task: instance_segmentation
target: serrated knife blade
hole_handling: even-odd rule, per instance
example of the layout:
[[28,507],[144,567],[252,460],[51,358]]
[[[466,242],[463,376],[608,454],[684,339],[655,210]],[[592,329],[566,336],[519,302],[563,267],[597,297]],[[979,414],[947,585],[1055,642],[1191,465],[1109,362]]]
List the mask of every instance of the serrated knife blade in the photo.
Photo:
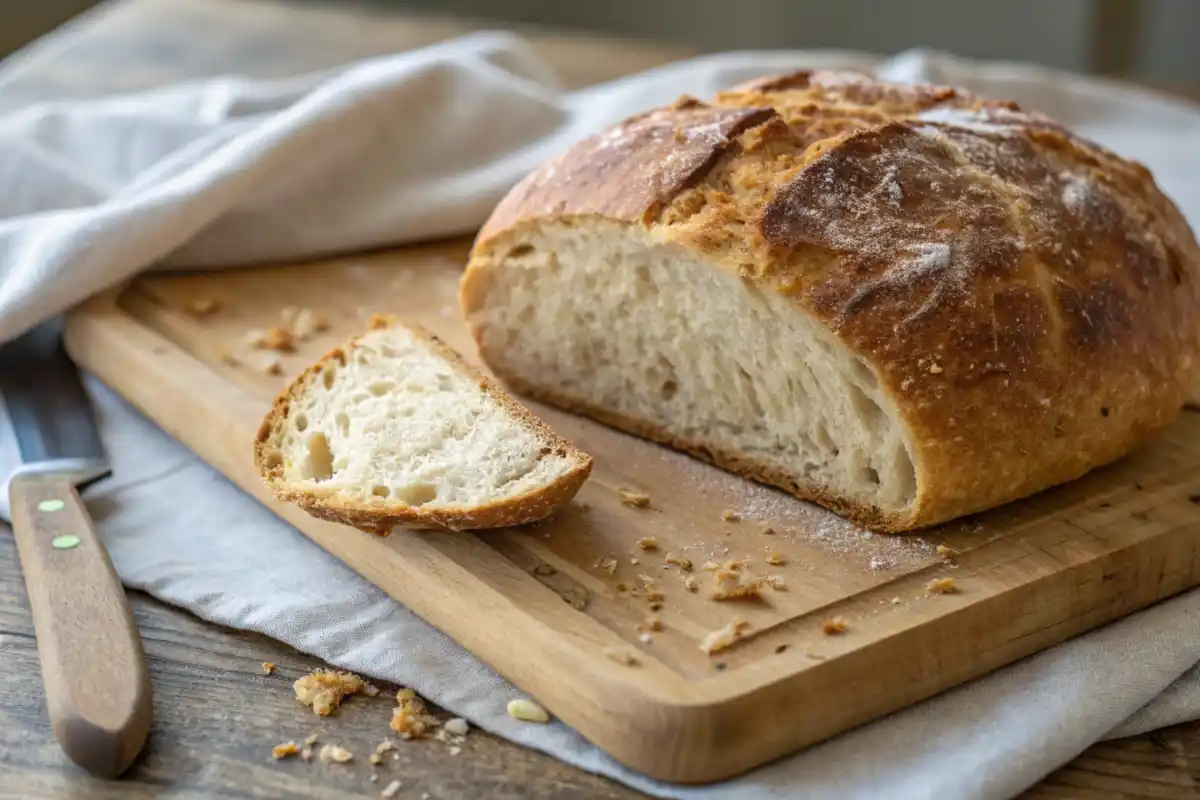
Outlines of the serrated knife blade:
[[115,777],[128,768],[145,743],[152,717],[152,702],[144,650],[125,594],[78,490],[82,485],[108,474],[109,466],[90,404],[77,370],[64,349],[61,321],[48,322],[0,348],[0,402],[8,427],[8,448],[17,450],[19,462],[5,485],[5,517],[10,520],[27,590],[49,716],[55,737],[68,757],[96,776]]

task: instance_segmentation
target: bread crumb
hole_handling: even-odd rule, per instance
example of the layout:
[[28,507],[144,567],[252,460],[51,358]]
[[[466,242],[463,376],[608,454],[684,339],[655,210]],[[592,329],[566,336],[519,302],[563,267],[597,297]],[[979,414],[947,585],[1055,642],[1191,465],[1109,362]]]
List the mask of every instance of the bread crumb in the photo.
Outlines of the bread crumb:
[[652,641],[652,635],[648,632],[644,632],[638,635],[639,641],[645,644],[650,644]]
[[345,748],[335,745],[325,744],[319,752],[319,761],[326,763],[330,762],[341,763],[347,763],[353,759],[352,753]]
[[708,572],[714,572],[721,568],[720,565],[712,561],[709,561],[702,565],[701,570]]
[[326,318],[309,308],[304,307],[296,311],[293,320],[290,324],[291,330],[295,337],[303,341],[307,340],[317,333],[328,330],[330,326]]
[[927,591],[932,593],[943,594],[955,593],[957,589],[954,577],[946,577],[942,578],[936,578],[929,581],[926,586]]
[[220,307],[220,303],[216,300],[210,297],[206,297],[196,299],[190,302],[187,309],[193,314],[197,316],[207,316],[217,311]]
[[227,366],[236,367],[242,364],[241,360],[236,356],[226,350],[222,349],[219,354],[219,359],[221,363]]
[[689,574],[684,577],[684,584],[686,589],[690,592],[696,592],[698,589],[698,584],[695,576]]
[[891,599],[891,604],[896,605],[900,603],[901,601],[900,597],[896,596]]
[[787,589],[785,579],[780,575],[767,575],[763,582],[774,590],[779,591],[784,591]]
[[468,735],[469,730],[469,723],[463,718],[456,717],[449,720],[443,724],[442,729],[451,735],[460,737]]
[[410,688],[401,688],[396,695],[397,707],[393,709],[393,713],[390,726],[403,740],[420,738],[439,724],[438,720],[427,712],[425,702]]
[[595,567],[604,571],[611,575],[615,575],[619,563],[615,557],[606,556],[599,559],[595,562]]
[[649,506],[651,498],[646,494],[633,489],[626,488],[622,488],[617,490],[621,501],[624,505],[635,508],[645,508]]
[[381,756],[385,753],[395,749],[394,741],[390,739],[385,739],[376,746],[374,753]]
[[344,698],[349,695],[366,691],[367,683],[357,675],[347,672],[319,669],[295,681],[293,686],[297,699],[303,704],[312,708],[316,715],[327,716],[338,708]]
[[311,761],[313,754],[312,748],[306,745],[301,749],[300,754],[300,758],[306,763]]
[[636,656],[623,648],[613,647],[606,647],[603,651],[604,656],[619,664],[626,666],[637,666],[640,662]]
[[653,550],[658,548],[658,541],[656,537],[652,536],[643,536],[638,539],[636,543],[643,550]]
[[283,368],[282,363],[278,356],[271,355],[262,359],[259,366],[260,371],[268,375],[278,376],[283,374]]
[[835,617],[823,622],[821,628],[823,634],[828,635],[836,635],[844,633],[848,630],[848,624],[843,617]]
[[262,662],[262,668],[263,674],[267,675],[271,675],[274,671],[276,667],[276,664],[272,662]]
[[300,751],[295,741],[288,741],[275,746],[272,751],[272,756],[276,761],[296,754]]
[[373,765],[379,765],[383,760],[381,755],[377,753],[372,753],[369,757],[369,762]]
[[774,528],[769,524],[764,524],[760,532],[765,535],[774,535],[776,532]]
[[708,633],[700,643],[699,648],[708,655],[721,651],[730,647],[743,637],[750,626],[748,622],[736,617],[720,629]]
[[763,585],[763,579],[741,572],[739,563],[738,570],[731,569],[728,565],[714,572],[714,579],[716,586],[711,596],[712,600],[722,601],[740,599],[759,599],[761,595],[761,589]]
[[381,792],[381,797],[387,799],[394,797],[398,792],[402,785],[401,780],[392,780]]
[[947,558],[951,557],[957,554],[957,551],[943,544],[939,544],[936,548],[937,554]]
[[656,616],[649,616],[645,618],[641,624],[646,630],[657,632],[663,630],[663,626],[660,618]]
[[663,560],[665,564],[678,566],[683,572],[691,572],[693,569],[693,562],[689,559],[685,557],[680,557],[673,553],[667,553]]
[[319,734],[315,732],[306,737],[305,742],[306,745],[314,745],[318,740]]
[[777,566],[786,564],[786,559],[783,555],[776,551],[771,551],[766,557],[766,563]]
[[507,704],[506,710],[509,716],[522,721],[541,723],[548,723],[550,719],[548,712],[538,704],[526,698],[519,698],[511,701]]
[[377,773],[373,773],[369,776],[368,780],[373,783],[377,782],[378,778],[378,774]]
[[932,374],[939,374],[943,372],[942,367],[935,363],[932,363],[929,368],[929,372]]
[[722,520],[729,522],[739,522],[741,518],[740,514],[730,509],[724,509],[721,515]]

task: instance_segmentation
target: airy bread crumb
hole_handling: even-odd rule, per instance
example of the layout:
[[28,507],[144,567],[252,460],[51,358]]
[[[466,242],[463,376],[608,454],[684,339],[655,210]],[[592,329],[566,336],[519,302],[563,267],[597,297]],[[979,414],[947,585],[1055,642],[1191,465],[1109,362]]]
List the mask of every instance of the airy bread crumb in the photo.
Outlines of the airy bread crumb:
[[398,792],[402,785],[401,780],[392,780],[381,792],[381,797],[387,799],[394,797]]
[[353,759],[353,754],[342,746],[327,744],[322,746],[319,752],[319,761],[326,763],[330,762],[339,763],[347,763]]
[[347,672],[319,669],[293,682],[293,687],[298,701],[312,708],[316,715],[327,716],[337,709],[346,696],[362,692],[370,694],[367,683],[357,675]]
[[330,326],[326,318],[309,308],[305,307],[297,311],[290,327],[295,337],[302,341],[306,341],[317,333],[327,330]]
[[276,745],[272,750],[272,756],[276,761],[296,754],[300,751],[295,741],[289,741]]
[[760,599],[761,591],[764,582],[762,578],[756,577],[740,571],[736,571],[726,566],[714,572],[714,578],[716,585],[711,595],[712,600],[723,601],[741,599]]
[[936,578],[929,581],[926,586],[928,592],[940,594],[947,594],[957,592],[956,582],[954,577],[944,577],[942,578]]
[[771,551],[766,557],[766,563],[777,566],[786,564],[786,559],[783,555],[776,551]]
[[730,509],[725,509],[721,515],[722,520],[729,522],[737,522],[741,520],[740,514]]
[[764,578],[764,583],[769,586],[774,590],[778,591],[782,591],[786,590],[786,582],[782,575],[769,575]]
[[271,675],[274,671],[276,667],[276,664],[272,662],[262,662],[262,668],[263,674],[267,675]]
[[821,628],[823,634],[828,635],[837,635],[847,632],[848,628],[848,622],[842,617],[835,617],[823,622]]
[[750,625],[747,621],[736,617],[720,629],[708,633],[700,643],[699,648],[705,653],[710,655],[730,647],[744,636]]
[[689,574],[684,577],[684,584],[686,589],[690,592],[696,592],[698,589],[698,581],[694,575]]
[[636,543],[643,550],[654,550],[658,548],[658,541],[656,537],[652,536],[643,536],[638,539]]
[[397,692],[396,699],[398,705],[393,711],[390,727],[404,739],[410,739],[421,738],[431,729],[439,725],[438,719],[427,713],[425,702],[410,688],[402,688]]
[[605,556],[596,561],[594,566],[606,572],[610,575],[615,575],[619,563],[615,557]]
[[624,505],[635,508],[645,508],[649,506],[651,499],[649,495],[633,489],[626,488],[622,488],[617,490],[621,501]]

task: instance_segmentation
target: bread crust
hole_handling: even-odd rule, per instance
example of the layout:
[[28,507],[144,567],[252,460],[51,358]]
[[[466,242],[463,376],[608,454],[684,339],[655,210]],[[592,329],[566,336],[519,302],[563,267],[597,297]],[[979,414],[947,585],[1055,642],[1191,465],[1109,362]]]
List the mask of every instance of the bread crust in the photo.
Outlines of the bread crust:
[[[485,275],[504,268],[505,257],[527,231],[542,225],[620,223],[635,237],[673,245],[740,279],[791,300],[798,312],[817,319],[874,370],[881,389],[900,409],[918,478],[915,501],[902,511],[863,507],[734,453],[712,453],[704,443],[685,442],[546,387],[518,385],[519,390],[714,461],[727,469],[820,503],[874,529],[898,531],[930,525],[1001,504],[1073,479],[1138,447],[1176,417],[1200,364],[1200,246],[1177,208],[1160,192],[1148,170],[1007,101],[986,101],[952,87],[892,85],[856,73],[802,71],[745,84],[704,104],[692,101],[640,115],[578,145],[526,178],[501,202],[477,238],[459,295],[485,361],[507,382],[515,379],[484,346],[478,312],[488,304]],[[667,142],[675,142],[693,168],[681,182],[664,165]]]
[[[277,398],[260,426],[254,445],[254,458],[261,477],[278,500],[296,504],[314,517],[351,526],[370,533],[387,536],[395,526],[423,530],[458,531],[509,527],[544,520],[572,499],[588,478],[593,462],[592,458],[555,433],[543,422],[494,383],[465,362],[459,354],[419,324],[379,315],[372,318],[369,331],[330,351],[299,375]],[[332,360],[344,365],[360,340],[371,331],[401,326],[427,343],[459,372],[473,381],[515,421],[541,441],[544,447],[575,460],[576,466],[547,487],[513,498],[472,508],[430,509],[397,503],[384,505],[350,501],[334,497],[320,497],[308,491],[290,487],[284,477],[283,466],[272,440],[283,429],[292,401],[306,392],[310,383],[320,377],[325,366]]]

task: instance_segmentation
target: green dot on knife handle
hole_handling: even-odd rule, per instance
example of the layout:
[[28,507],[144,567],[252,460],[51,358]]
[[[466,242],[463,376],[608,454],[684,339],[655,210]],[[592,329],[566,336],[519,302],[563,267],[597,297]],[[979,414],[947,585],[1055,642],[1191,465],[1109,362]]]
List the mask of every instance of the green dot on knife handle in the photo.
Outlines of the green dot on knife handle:
[[56,549],[64,550],[68,549],[72,549],[76,547],[80,544],[80,537],[73,535],[61,535],[56,537],[52,541],[52,546]]
[[47,499],[39,502],[37,506],[38,510],[42,512],[56,512],[62,510],[66,505],[64,501],[60,499]]

